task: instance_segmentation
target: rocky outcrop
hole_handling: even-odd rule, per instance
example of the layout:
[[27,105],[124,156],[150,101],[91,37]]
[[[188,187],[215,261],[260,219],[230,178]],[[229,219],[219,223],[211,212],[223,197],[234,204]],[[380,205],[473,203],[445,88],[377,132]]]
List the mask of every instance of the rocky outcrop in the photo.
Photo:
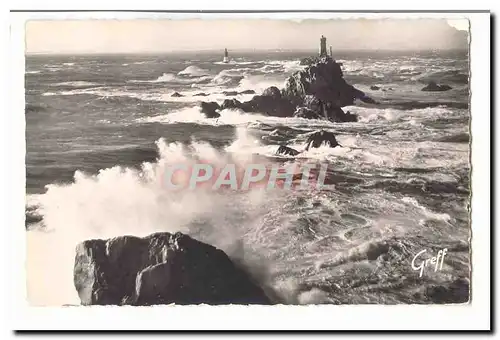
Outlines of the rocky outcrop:
[[381,88],[379,86],[373,85],[369,87],[371,88],[369,89],[374,90],[380,90]]
[[427,86],[424,87],[420,90],[423,91],[435,92],[446,91],[451,90],[452,88],[451,86],[447,85],[444,84],[440,85],[433,81],[430,81]]
[[238,95],[238,92],[236,91],[224,91],[221,93],[227,96],[234,96]]
[[177,92],[175,92],[170,96],[173,97],[183,97],[183,95]]
[[341,107],[353,104],[356,98],[363,100],[367,96],[361,91],[356,89],[344,80],[340,64],[328,57],[323,57],[317,62],[311,65],[304,70],[295,73],[287,79],[283,95],[293,101],[302,102],[307,95],[312,95],[318,99],[321,103],[325,104],[329,103],[337,107]]
[[341,145],[337,142],[335,135],[331,132],[323,130],[320,130],[315,132],[309,136],[306,142],[306,146],[305,150],[309,150],[311,148],[317,148],[323,145],[333,148]]
[[284,155],[295,156],[299,154],[300,153],[296,150],[285,145],[281,145],[276,152],[276,154],[280,155]]
[[320,120],[325,118],[323,117],[322,117],[316,112],[308,108],[304,107],[301,107],[297,108],[294,114],[294,117],[298,118],[311,119],[315,119]]
[[341,64],[328,57],[314,59],[314,63],[302,71],[297,72],[288,78],[283,92],[283,96],[293,103],[307,108],[325,119],[336,122],[349,122],[358,120],[355,115],[345,114],[340,107],[351,105],[358,99],[364,102],[376,104],[377,102],[368,96],[363,92],[350,85],[344,80],[341,68]]
[[245,91],[241,91],[240,94],[255,94],[255,91],[253,90],[243,90]]
[[[324,145],[333,148],[339,146],[341,147],[336,138],[333,132],[322,130],[318,130],[308,136],[305,145],[305,151],[309,150],[311,148],[318,148]],[[300,152],[283,144],[277,148],[276,154],[281,155],[297,156]],[[276,130],[273,130],[269,135],[276,135]]]
[[199,93],[197,93],[192,96],[207,96],[209,95],[203,92]]
[[236,99],[225,99],[221,106],[221,109],[229,109],[240,108],[241,106],[241,102]]
[[153,234],[143,238],[124,236],[106,240],[90,240],[80,243],[76,248],[74,272],[74,284],[83,305],[119,305],[192,304],[270,304],[271,302],[262,289],[254,283],[247,273],[235,265],[223,251],[181,233],[172,234],[165,232]]
[[205,116],[207,118],[220,118],[220,114],[216,111],[222,108],[215,102],[201,102],[201,111]]
[[335,122],[350,122],[357,121],[357,116],[349,113],[344,113],[341,107],[354,104],[355,99],[359,99],[367,103],[377,104],[377,102],[361,91],[346,83],[341,68],[341,64],[336,62],[330,57],[313,58],[314,62],[303,71],[298,71],[288,78],[285,88],[281,90],[274,86],[265,89],[261,95],[257,95],[247,102],[226,102],[233,108],[237,108],[246,112],[263,113],[271,116],[282,117],[290,117],[297,115],[306,118],[317,118],[329,120]]
[[299,64],[303,66],[308,66],[318,62],[321,59],[318,57],[306,57],[301,59]]

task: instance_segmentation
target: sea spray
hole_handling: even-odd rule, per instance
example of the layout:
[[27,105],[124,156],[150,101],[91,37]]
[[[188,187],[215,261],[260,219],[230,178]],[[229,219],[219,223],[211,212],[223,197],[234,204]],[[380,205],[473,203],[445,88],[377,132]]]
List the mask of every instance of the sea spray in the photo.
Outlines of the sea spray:
[[[192,191],[170,192],[162,186],[161,178],[167,165],[182,162],[192,162],[200,156],[214,163],[223,163],[228,155],[212,148],[209,144],[194,141],[187,147],[177,143],[168,144],[162,138],[157,143],[159,156],[156,162],[143,164],[140,170],[117,166],[101,170],[96,174],[87,174],[77,170],[72,184],[52,184],[47,186],[47,192],[37,197],[38,211],[43,217],[43,225],[27,232],[28,244],[27,264],[28,270],[28,294],[30,302],[35,305],[79,304],[73,284],[73,264],[76,244],[87,239],[102,239],[125,235],[145,236],[158,231],[182,231],[230,252],[233,244],[241,241],[243,234],[256,229],[254,225],[273,207],[268,203],[279,204],[281,193],[255,190],[228,195],[209,191]],[[238,134],[243,141],[237,141],[227,148],[238,154],[235,145],[243,145],[250,139],[241,130]],[[241,256],[246,266],[251,267],[251,257]]]

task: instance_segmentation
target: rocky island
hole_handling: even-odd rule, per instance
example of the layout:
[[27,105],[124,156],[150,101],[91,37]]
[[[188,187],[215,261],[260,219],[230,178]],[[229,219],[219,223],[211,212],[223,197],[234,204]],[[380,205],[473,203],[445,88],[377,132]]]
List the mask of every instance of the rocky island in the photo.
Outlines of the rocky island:
[[208,118],[218,118],[217,110],[228,109],[239,109],[245,112],[259,113],[277,117],[298,117],[310,119],[323,119],[335,122],[357,122],[357,116],[343,111],[342,107],[354,104],[355,99],[368,103],[376,104],[377,102],[361,91],[348,84],[343,77],[342,66],[326,53],[326,38],[322,37],[320,55],[301,62],[307,63],[307,67],[303,70],[295,72],[287,79],[285,88],[281,89],[274,86],[267,88],[261,95],[256,95],[250,100],[246,102],[241,102],[235,99],[227,99],[220,105],[214,102],[207,105],[202,101],[202,112]]

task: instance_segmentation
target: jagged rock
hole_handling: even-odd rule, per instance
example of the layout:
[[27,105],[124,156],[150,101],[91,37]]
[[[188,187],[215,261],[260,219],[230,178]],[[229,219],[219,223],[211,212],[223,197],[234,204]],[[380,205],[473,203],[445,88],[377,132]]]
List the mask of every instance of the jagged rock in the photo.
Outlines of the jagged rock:
[[153,234],[143,238],[124,236],[106,240],[88,240],[81,243],[76,247],[76,253],[74,271],[74,284],[83,305],[118,305],[129,304],[133,305],[178,304],[271,304],[270,300],[259,286],[254,283],[249,275],[234,264],[224,252],[210,245],[198,241],[181,233],[171,234],[166,232]]
[[354,104],[354,99],[358,98],[363,100],[366,96],[363,92],[346,83],[344,79],[340,64],[327,57],[323,57],[317,62],[311,65],[304,70],[295,73],[287,79],[286,85],[283,93],[288,99],[294,102],[302,102],[306,95],[313,95],[323,102],[330,102],[334,105],[340,107]]
[[303,102],[305,107],[309,110],[315,113],[321,119],[325,119],[329,120],[333,122],[357,122],[357,115],[352,114],[348,113],[344,113],[342,109],[334,105],[330,102],[324,103],[315,96],[313,95],[306,95]]
[[215,111],[220,109],[220,106],[215,102],[201,102],[200,107],[201,105],[201,111],[205,116],[207,118],[219,118],[220,114]]
[[240,107],[243,111],[248,112],[252,112],[265,113],[271,116],[282,117],[291,117],[296,107],[291,102],[284,98],[277,98],[270,96],[256,95],[249,101],[242,103]]
[[440,85],[433,81],[430,81],[427,86],[424,87],[420,90],[423,91],[447,91],[451,89],[453,88],[448,85],[444,85],[446,84]]
[[[315,58],[316,62],[302,71],[298,71],[288,78],[285,89],[281,90],[274,86],[270,87],[263,91],[262,95],[256,95],[251,100],[242,103],[236,102],[226,104],[222,107],[228,106],[238,108],[246,112],[266,113],[267,115],[279,117],[292,117],[297,107],[303,107],[314,112],[316,116],[322,117],[334,122],[350,122],[357,121],[357,116],[342,111],[341,107],[353,104],[356,98],[368,103],[377,103],[361,91],[346,83],[343,76],[340,64],[328,57]],[[299,110],[301,116],[312,117],[313,113],[303,110]]]
[[373,85],[369,87],[371,88],[369,89],[374,90],[380,90],[380,87],[375,85]]
[[197,93],[192,96],[208,96],[208,94],[201,92],[203,93]]
[[183,97],[183,95],[177,92],[175,92],[170,96],[173,97]]
[[234,96],[238,95],[238,92],[236,91],[223,91],[222,93],[227,96]]
[[241,106],[241,102],[236,99],[225,99],[222,104],[221,107],[221,109],[225,109],[240,108]]
[[310,65],[318,62],[320,58],[318,57],[306,57],[301,59],[299,64],[305,66],[303,65],[308,66]]
[[323,130],[322,130],[315,132],[309,136],[306,142],[306,150],[309,150],[309,148],[317,148],[323,145],[329,146],[329,147],[333,148],[340,145],[337,141],[335,135],[331,132]]
[[255,91],[253,90],[243,90],[245,91],[241,91],[240,94],[255,94]]
[[324,117],[319,115],[318,113],[308,108],[304,107],[298,107],[294,114],[294,117],[300,118],[311,119],[316,119],[320,120],[325,118]]
[[281,92],[276,86],[272,86],[268,88],[267,88],[263,91],[262,96],[266,96],[271,97],[275,99],[281,99]]
[[300,153],[298,151],[294,149],[284,145],[280,145],[276,153],[277,154],[285,155],[294,156],[298,155]]

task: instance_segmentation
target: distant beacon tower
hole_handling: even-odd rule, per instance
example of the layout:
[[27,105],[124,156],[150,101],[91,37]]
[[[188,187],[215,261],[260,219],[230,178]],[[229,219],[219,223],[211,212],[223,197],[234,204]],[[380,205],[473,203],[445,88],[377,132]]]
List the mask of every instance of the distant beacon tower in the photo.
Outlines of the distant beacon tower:
[[228,53],[227,48],[225,48],[223,61],[224,63],[228,63],[229,61]]
[[328,56],[326,46],[326,39],[322,34],[320,41],[320,57]]
[[330,57],[334,58],[333,57],[333,53],[332,46],[328,47],[330,48]]

